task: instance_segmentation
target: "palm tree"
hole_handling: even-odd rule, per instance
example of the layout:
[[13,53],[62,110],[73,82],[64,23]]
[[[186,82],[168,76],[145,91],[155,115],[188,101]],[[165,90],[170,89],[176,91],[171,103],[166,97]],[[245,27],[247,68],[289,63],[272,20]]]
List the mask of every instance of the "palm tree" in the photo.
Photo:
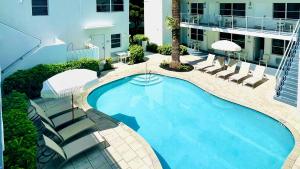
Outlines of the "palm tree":
[[180,0],[172,0],[172,17],[173,21],[172,30],[172,61],[170,65],[171,68],[177,68],[181,65],[180,60]]

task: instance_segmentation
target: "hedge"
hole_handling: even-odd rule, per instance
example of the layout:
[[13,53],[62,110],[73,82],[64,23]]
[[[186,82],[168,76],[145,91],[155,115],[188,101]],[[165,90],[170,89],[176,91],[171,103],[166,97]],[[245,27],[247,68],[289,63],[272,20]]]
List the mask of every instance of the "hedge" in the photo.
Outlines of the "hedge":
[[158,45],[154,43],[149,43],[146,48],[146,50],[153,53],[157,53],[158,51]]
[[17,93],[19,92],[12,91],[12,93],[8,95],[3,98],[3,110],[4,136],[5,141],[4,162],[5,168],[23,168],[29,169],[36,168],[37,138],[37,131],[32,121],[28,119],[27,115],[28,115],[27,111],[28,107],[28,100],[25,94]]
[[90,59],[81,59],[77,61],[72,61],[62,64],[47,64],[49,65],[44,64],[38,65],[30,69],[24,70],[20,70],[16,72],[10,76],[5,79],[3,83],[3,90],[5,95],[9,94],[10,93],[14,90],[19,91],[17,92],[25,93],[28,97],[32,99],[35,98],[40,97],[40,92],[42,88],[42,84],[44,81],[58,73],[68,70],[73,69],[88,69],[96,71],[99,71],[99,62],[98,60]]
[[[163,46],[159,46],[157,50],[158,52],[159,53],[163,55],[171,55],[172,53],[172,46],[170,45],[161,45]],[[186,55],[188,54],[187,47],[183,45],[180,45],[180,55]]]
[[134,44],[138,44],[141,45],[142,41],[148,41],[149,39],[149,38],[142,34],[137,34],[133,36],[133,42]]
[[136,45],[132,45],[132,47],[131,45],[129,49],[130,51],[130,60],[129,62],[130,64],[134,64],[139,63],[144,61],[144,52],[142,46]]

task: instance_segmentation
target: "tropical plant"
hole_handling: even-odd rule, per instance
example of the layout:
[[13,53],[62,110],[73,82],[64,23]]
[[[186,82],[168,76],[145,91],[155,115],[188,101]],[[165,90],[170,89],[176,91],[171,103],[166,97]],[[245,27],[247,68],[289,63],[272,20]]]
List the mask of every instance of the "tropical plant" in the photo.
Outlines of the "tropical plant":
[[132,45],[132,47],[131,45],[129,49],[130,51],[130,58],[129,61],[130,59],[129,63],[131,64],[134,64],[139,63],[144,61],[144,52],[142,46],[138,45]]
[[146,48],[146,50],[153,53],[157,53],[158,51],[158,45],[154,43],[149,43]]

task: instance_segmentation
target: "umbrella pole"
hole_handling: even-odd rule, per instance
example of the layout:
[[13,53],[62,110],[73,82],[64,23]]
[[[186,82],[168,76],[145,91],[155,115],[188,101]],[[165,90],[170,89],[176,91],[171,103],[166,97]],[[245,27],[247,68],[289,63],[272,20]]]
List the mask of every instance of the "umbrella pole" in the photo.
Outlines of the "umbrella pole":
[[72,122],[74,119],[74,97],[72,93]]

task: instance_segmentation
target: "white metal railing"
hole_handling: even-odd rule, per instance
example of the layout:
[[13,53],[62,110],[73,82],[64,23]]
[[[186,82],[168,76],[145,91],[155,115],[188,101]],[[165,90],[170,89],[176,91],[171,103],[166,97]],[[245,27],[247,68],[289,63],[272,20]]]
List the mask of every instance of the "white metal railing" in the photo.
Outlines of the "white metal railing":
[[272,31],[277,34],[292,33],[295,28],[298,19],[284,19],[278,18],[278,19],[270,17],[266,17],[244,16],[222,15],[198,15],[186,13],[181,13],[181,23],[183,23],[193,25],[199,25],[212,27],[229,28],[234,28],[253,29],[263,31]]
[[291,53],[297,46],[299,34],[300,23],[298,20],[295,28],[292,34],[292,37],[284,53],[283,57],[275,75],[276,79],[276,87],[277,89],[279,84],[282,76],[283,71],[284,72],[286,65]]

